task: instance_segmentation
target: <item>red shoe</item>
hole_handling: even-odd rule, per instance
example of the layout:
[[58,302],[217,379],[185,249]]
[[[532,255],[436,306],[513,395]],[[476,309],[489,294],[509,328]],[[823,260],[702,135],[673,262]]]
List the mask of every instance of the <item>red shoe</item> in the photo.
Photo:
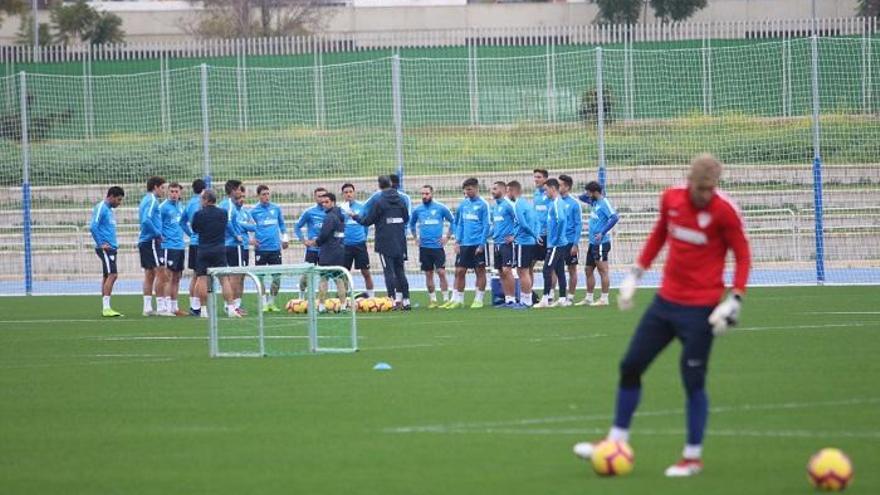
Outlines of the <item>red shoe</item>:
[[700,473],[703,469],[704,466],[702,460],[698,459],[687,459],[683,458],[680,461],[666,469],[665,474],[668,477],[686,477],[693,476]]

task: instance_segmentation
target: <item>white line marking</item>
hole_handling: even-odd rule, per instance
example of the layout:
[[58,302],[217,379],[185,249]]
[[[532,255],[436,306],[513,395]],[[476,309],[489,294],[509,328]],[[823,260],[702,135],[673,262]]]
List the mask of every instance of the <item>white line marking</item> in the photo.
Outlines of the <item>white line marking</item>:
[[829,324],[807,325],[772,326],[758,327],[743,327],[738,329],[734,328],[734,331],[755,331],[801,329],[816,329],[839,328],[866,327],[873,327],[880,326],[880,322],[875,323],[839,323]]
[[[822,431],[800,430],[733,430],[729,429],[715,430],[710,428],[707,432],[708,435],[726,437],[746,437],[813,438],[834,438],[845,437],[880,440],[880,431]],[[589,437],[607,433],[607,428],[555,429],[522,429],[500,428],[487,428],[483,429],[454,429],[442,432],[452,434],[491,434],[514,435],[535,435],[539,436],[562,435],[568,436]],[[632,434],[638,436],[681,436],[687,434],[685,429],[642,429],[637,427],[632,429]]]
[[806,312],[802,314],[819,315],[823,315],[821,314],[830,315],[880,315],[880,311],[837,311],[833,312]]
[[[610,421],[614,416],[608,414],[597,414],[593,415],[576,415],[521,419],[500,421],[442,424],[397,427],[383,429],[387,433],[445,433],[454,430],[461,430],[486,429],[547,424],[581,422],[600,420]],[[785,410],[819,407],[830,407],[873,404],[880,404],[880,397],[875,398],[858,398],[843,400],[815,402],[797,402],[766,404],[750,404],[714,407],[709,410],[714,413]],[[681,415],[684,411],[680,409],[674,409],[636,412],[636,417],[653,417],[658,416]]]
[[53,368],[79,366],[86,366],[112,364],[148,363],[156,363],[174,361],[173,357],[161,358],[155,358],[132,359],[126,360],[105,360],[78,362],[55,363],[7,365],[0,365],[0,369],[19,369],[42,368]]

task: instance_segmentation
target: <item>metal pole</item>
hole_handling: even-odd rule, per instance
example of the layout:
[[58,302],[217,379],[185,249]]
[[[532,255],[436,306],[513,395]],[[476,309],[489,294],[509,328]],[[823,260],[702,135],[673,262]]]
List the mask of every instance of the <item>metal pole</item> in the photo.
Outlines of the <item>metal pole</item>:
[[201,64],[201,101],[202,121],[203,133],[204,179],[209,188],[211,184],[210,142],[209,118],[208,95],[208,73],[206,64]]
[[555,78],[555,43],[551,40],[546,46],[546,65],[546,92],[547,120],[549,124],[555,122],[555,87],[556,83]]
[[169,133],[169,125],[167,111],[168,113],[168,104],[166,100],[166,85],[167,81],[165,76],[166,64],[165,53],[160,54],[160,69],[159,73],[160,109],[161,124],[163,133]]
[[606,176],[606,166],[604,130],[604,96],[602,60],[602,47],[596,47],[596,95],[597,109],[598,159],[599,163],[598,174],[598,179],[603,191],[605,190]]
[[33,39],[34,43],[33,47],[34,51],[34,61],[39,63],[40,59],[40,53],[39,46],[40,48],[39,33],[38,6],[38,0],[32,0],[33,31]]
[[870,43],[867,37],[867,33],[865,30],[861,39],[862,55],[862,75],[861,79],[862,99],[862,112],[866,114],[870,112],[868,103],[869,101],[870,85],[870,63],[869,59],[870,53],[869,49]]
[[468,76],[470,99],[470,108],[471,126],[478,126],[480,119],[479,114],[479,104],[477,64],[477,50],[472,41],[468,45]]
[[91,44],[87,48],[87,53],[83,60],[83,86],[84,108],[85,130],[85,136],[88,141],[94,137],[94,108],[92,87],[91,52]]
[[817,283],[821,285],[825,283],[824,253],[823,189],[822,174],[822,164],[820,150],[820,124],[819,120],[820,112],[818,65],[819,60],[818,39],[815,35],[811,37],[812,49],[811,77],[812,81],[812,116],[813,138],[813,149],[814,153],[813,162],[814,211],[815,225],[816,273]]
[[395,133],[395,143],[397,174],[400,179],[400,186],[403,190],[404,178],[403,130],[402,113],[401,69],[399,53],[395,53],[392,57],[392,92],[393,114]]
[[31,235],[31,194],[29,176],[30,160],[29,149],[27,88],[26,74],[23,70],[20,74],[20,113],[22,165],[22,194],[24,257],[24,263],[25,295],[32,295],[33,289],[33,273]]
[[322,45],[319,43],[315,46],[313,67],[315,94],[315,103],[316,125],[318,129],[323,129],[325,125],[325,106],[323,78],[323,60]]

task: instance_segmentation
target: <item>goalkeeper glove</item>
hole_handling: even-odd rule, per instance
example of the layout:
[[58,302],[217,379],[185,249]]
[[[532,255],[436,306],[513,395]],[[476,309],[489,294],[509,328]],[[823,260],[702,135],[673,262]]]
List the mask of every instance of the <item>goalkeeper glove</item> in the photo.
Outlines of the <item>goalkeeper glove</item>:
[[630,310],[633,306],[633,298],[637,287],[643,273],[643,269],[638,266],[634,266],[619,287],[618,306],[620,310]]
[[741,296],[732,292],[725,300],[716,307],[707,320],[712,326],[712,331],[715,336],[719,336],[727,332],[729,328],[735,326],[738,322],[741,305]]

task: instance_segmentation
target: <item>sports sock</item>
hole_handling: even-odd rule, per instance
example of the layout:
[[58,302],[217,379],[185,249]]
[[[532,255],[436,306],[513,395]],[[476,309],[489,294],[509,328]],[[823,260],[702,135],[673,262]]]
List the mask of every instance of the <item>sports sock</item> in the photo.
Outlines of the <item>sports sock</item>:
[[369,298],[374,298],[375,296],[375,290],[371,289],[369,289],[366,291]]
[[234,303],[230,304],[226,304],[226,307],[227,315],[231,316],[235,314],[235,312],[236,308]]
[[615,413],[614,426],[624,429],[629,429],[633,415],[637,407],[640,400],[641,391],[641,387],[629,388],[621,388],[618,389]]
[[516,298],[513,296],[505,296],[505,303],[510,304],[511,304],[516,302]]
[[532,293],[527,293],[523,292],[521,295],[521,301],[526,305],[530,306],[534,303],[532,301],[533,296]]
[[436,302],[437,298],[436,293],[433,291],[432,291],[428,293],[429,301],[433,303]]
[[275,303],[275,296],[270,294],[270,295],[267,296],[267,301],[268,305],[274,305]]
[[454,303],[458,303],[459,301],[459,297],[460,293],[456,290],[453,290],[452,293],[450,300],[450,301]]
[[683,458],[691,460],[697,460],[701,459],[702,445],[692,445],[686,444],[683,450]]
[[608,302],[609,294],[610,293],[604,292],[603,292],[600,297],[600,301],[604,303],[606,303]]
[[179,311],[178,303],[178,299],[171,299],[170,302],[170,310],[171,312],[175,312]]
[[152,296],[143,296],[143,308],[144,312],[151,312],[152,310]]
[[157,297],[157,312],[162,313],[167,311],[166,305],[166,301],[164,297]]
[[566,295],[566,299],[570,302],[573,302],[574,300],[574,294],[570,293]]
[[196,297],[192,297],[191,296],[190,301],[191,308],[197,311],[201,309],[201,302],[200,298]]
[[241,307],[241,298],[235,298],[233,302],[234,308],[237,309]]
[[620,428],[616,426],[612,426],[608,434],[607,438],[612,441],[618,441],[629,442],[629,430],[625,428]]
[[262,294],[261,299],[262,299],[262,303],[264,307],[268,305],[268,297],[266,294]]
[[111,309],[110,301],[111,297],[112,296],[102,296],[102,300],[103,308],[104,310]]
[[689,392],[686,405],[687,413],[687,445],[701,445],[708,415],[708,398],[703,388]]
[[447,291],[446,296],[446,300],[448,301],[452,301],[453,299],[454,291],[450,289],[450,290]]
[[409,298],[405,298],[402,300],[403,306],[410,306],[411,304],[410,300]]
[[484,298],[484,291],[482,290],[475,290],[474,302],[477,302],[482,303]]
[[584,300],[587,301],[589,303],[593,303],[594,299],[594,297],[593,292],[586,292]]
[[395,295],[395,302],[400,303],[401,303],[403,299],[403,295],[402,292],[397,292]]

